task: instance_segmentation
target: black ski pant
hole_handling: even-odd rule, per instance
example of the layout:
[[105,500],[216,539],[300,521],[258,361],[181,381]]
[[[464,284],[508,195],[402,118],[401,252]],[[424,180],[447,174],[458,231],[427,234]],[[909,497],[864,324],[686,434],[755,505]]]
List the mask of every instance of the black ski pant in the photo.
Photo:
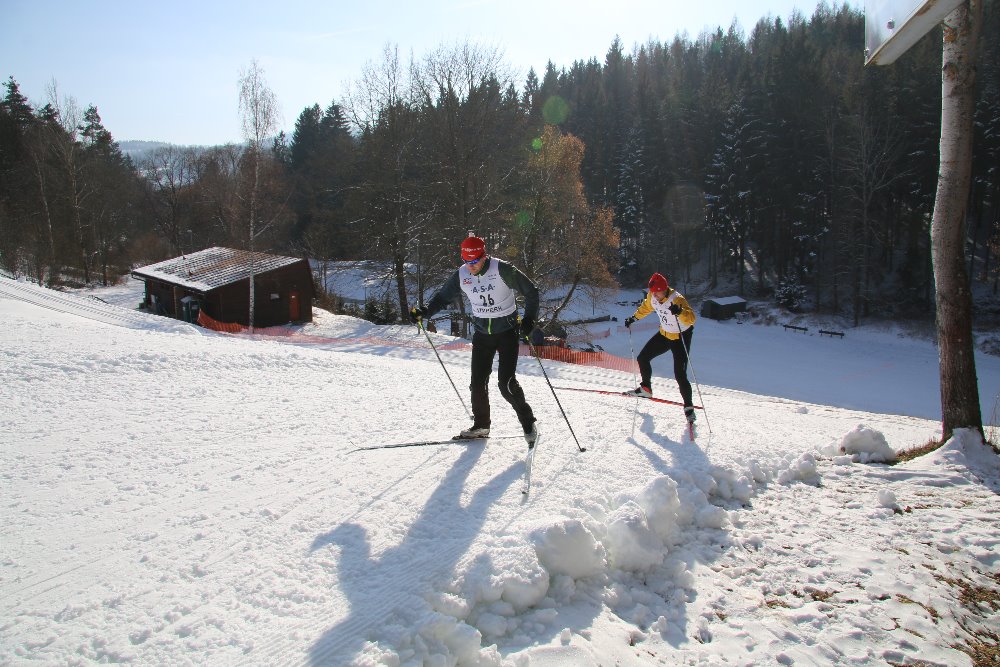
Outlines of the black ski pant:
[[685,350],[690,351],[693,334],[693,326],[681,333],[681,338],[673,340],[667,338],[658,332],[646,343],[637,357],[641,378],[641,384],[652,389],[651,381],[652,371],[651,360],[669,351],[673,353],[674,375],[680,390],[685,406],[693,406],[692,386],[687,377],[688,356]]
[[476,331],[473,337],[472,361],[470,390],[475,427],[489,427],[491,423],[490,406],[488,384],[492,369],[494,359],[499,353],[498,376],[498,383],[501,395],[511,404],[524,431],[529,431],[535,420],[532,409],[526,402],[523,391],[515,376],[518,357],[518,340],[516,330],[512,329],[500,333],[492,334]]

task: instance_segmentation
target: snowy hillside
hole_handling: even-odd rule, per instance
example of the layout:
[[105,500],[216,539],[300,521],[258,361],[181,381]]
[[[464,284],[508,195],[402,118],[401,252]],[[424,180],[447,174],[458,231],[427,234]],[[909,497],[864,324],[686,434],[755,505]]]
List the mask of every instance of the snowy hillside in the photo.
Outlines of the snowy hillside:
[[[136,312],[131,294],[109,290],[99,301],[0,278],[0,475],[0,664],[236,664],[389,665],[900,664],[971,665],[959,647],[986,640],[1000,623],[997,604],[965,605],[963,591],[1000,589],[1000,463],[966,432],[929,456],[894,466],[878,462],[937,436],[936,352],[932,346],[884,334],[853,333],[839,341],[749,324],[698,322],[692,356],[706,410],[694,442],[686,437],[680,408],[566,390],[558,396],[587,452],[579,454],[536,360],[521,358],[518,375],[543,431],[528,497],[520,493],[525,445],[518,436],[471,444],[365,450],[360,448],[448,437],[469,422],[438,361],[413,327],[382,327],[320,312],[307,338],[253,339],[222,335]],[[632,374],[547,361],[544,368],[556,386],[627,389]],[[976,357],[986,417],[1000,389],[1000,358]],[[493,386],[494,435],[519,436],[516,418]],[[469,352],[457,348],[440,352],[458,387],[467,385]],[[677,398],[666,360],[654,361],[656,393]],[[610,323],[604,349],[629,357],[629,336]],[[635,332],[637,348],[652,332]]]

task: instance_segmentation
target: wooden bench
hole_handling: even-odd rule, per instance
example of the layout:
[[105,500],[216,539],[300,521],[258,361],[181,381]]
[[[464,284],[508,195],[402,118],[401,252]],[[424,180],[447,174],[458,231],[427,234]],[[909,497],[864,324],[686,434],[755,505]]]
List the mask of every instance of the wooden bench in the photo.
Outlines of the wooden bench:
[[808,331],[808,328],[800,326],[788,324],[783,324],[783,326],[786,331],[790,329],[792,330],[804,332],[804,333]]
[[828,335],[831,337],[838,337],[843,338],[845,334],[843,332],[823,330],[820,330],[817,332],[821,335]]

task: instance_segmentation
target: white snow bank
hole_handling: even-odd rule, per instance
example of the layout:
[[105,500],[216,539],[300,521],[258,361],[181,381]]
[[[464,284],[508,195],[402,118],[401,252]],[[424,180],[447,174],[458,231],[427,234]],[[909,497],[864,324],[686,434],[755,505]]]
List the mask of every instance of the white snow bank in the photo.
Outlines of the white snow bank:
[[426,664],[496,665],[495,642],[516,643],[545,630],[559,635],[557,610],[582,596],[605,601],[623,615],[643,624],[655,623],[642,599],[649,594],[625,582],[634,573],[642,573],[663,582],[662,587],[685,591],[694,581],[683,560],[670,557],[671,548],[685,541],[687,530],[723,529],[730,524],[727,510],[711,503],[712,499],[740,497],[748,498],[754,488],[748,477],[717,466],[710,471],[657,476],[640,488],[622,491],[604,502],[591,503],[587,509],[567,509],[567,516],[541,522],[529,532],[525,543],[509,537],[490,547],[488,559],[482,556],[460,565],[453,580],[428,599],[430,610],[407,637],[393,636],[392,647],[373,643],[365,647],[363,664],[404,664],[410,661]]
[[[457,633],[469,643],[457,642],[467,648],[479,636],[486,642],[511,643],[549,626],[555,633],[556,609],[583,595],[601,599],[618,613],[638,623],[669,627],[669,619],[649,617],[643,590],[628,583],[634,573],[659,582],[662,589],[676,589],[682,596],[695,580],[684,559],[671,556],[674,548],[691,540],[690,531],[725,530],[731,525],[729,511],[716,503],[749,501],[760,485],[774,479],[783,484],[816,477],[815,457],[808,453],[797,456],[791,455],[770,464],[754,461],[745,473],[716,465],[701,471],[679,471],[655,477],[642,487],[622,491],[603,502],[588,501],[585,508],[567,510],[568,516],[542,522],[528,534],[529,544],[519,544],[510,539],[490,550],[490,558],[479,558],[464,566],[454,580],[430,600],[434,616],[402,644],[406,649],[399,658],[429,660],[432,654],[414,649],[420,646],[445,646],[456,642],[448,633]],[[492,643],[474,656],[467,650],[458,664],[494,664],[495,655]],[[449,665],[458,654],[448,651]],[[445,623],[441,617],[450,617],[454,623]]]
[[981,480],[996,479],[1000,472],[1000,457],[985,443],[976,431],[969,429],[956,429],[950,439],[934,452],[908,463],[909,468],[923,470],[939,470],[943,468],[966,475],[970,474]]

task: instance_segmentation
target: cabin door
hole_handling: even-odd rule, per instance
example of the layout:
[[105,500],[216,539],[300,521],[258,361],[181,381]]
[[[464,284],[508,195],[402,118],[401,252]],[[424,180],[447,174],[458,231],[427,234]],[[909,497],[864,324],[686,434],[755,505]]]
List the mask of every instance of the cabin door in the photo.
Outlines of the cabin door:
[[300,320],[300,310],[299,293],[295,291],[289,292],[289,320],[295,322]]

